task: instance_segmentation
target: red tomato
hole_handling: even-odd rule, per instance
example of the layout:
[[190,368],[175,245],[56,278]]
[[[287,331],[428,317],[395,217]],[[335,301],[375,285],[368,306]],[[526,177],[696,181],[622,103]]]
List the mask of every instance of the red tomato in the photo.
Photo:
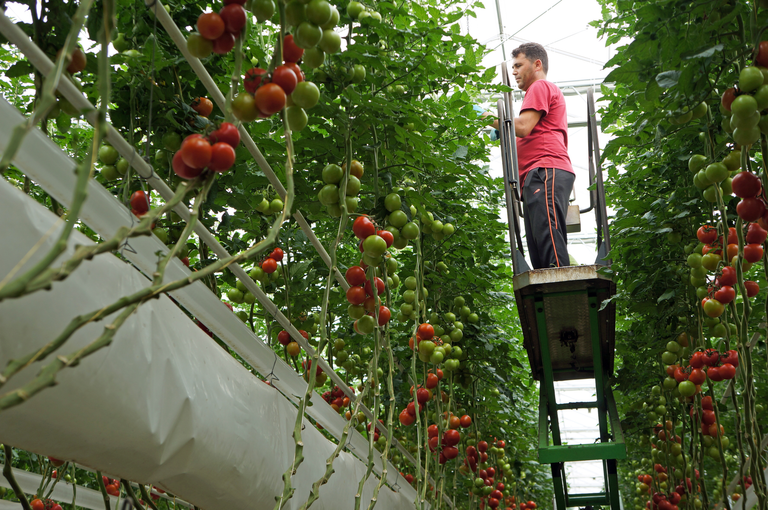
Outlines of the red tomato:
[[364,303],[366,298],[366,294],[364,288],[361,286],[352,286],[347,290],[346,295],[348,302],[354,305],[360,305]]
[[725,380],[729,380],[734,378],[736,374],[736,369],[732,364],[726,363],[719,367],[720,374]]
[[723,304],[727,304],[731,302],[735,299],[735,290],[730,286],[722,286],[719,290],[715,292],[714,297]]
[[461,436],[460,432],[454,429],[450,429],[445,432],[442,440],[442,444],[446,446],[454,446],[460,442]]
[[439,433],[437,424],[433,424],[428,427],[428,438],[437,437],[438,433]]
[[434,334],[434,329],[432,325],[425,323],[419,325],[417,330],[417,334],[421,339],[425,340],[429,340],[433,338]]
[[209,165],[211,158],[211,144],[199,134],[195,134],[186,137],[181,146],[180,151],[182,155],[182,159],[185,164],[196,169],[203,169]]
[[725,353],[721,354],[720,359],[721,363],[727,363],[732,365],[735,367],[739,367],[739,362],[738,351],[734,350],[730,350]]
[[439,381],[437,376],[431,373],[427,375],[425,386],[429,389],[432,389],[438,386]]
[[235,36],[230,32],[224,32],[220,37],[213,41],[213,52],[217,54],[223,55],[228,53],[234,48],[235,42]]
[[729,87],[723,94],[721,98],[721,103],[724,109],[731,112],[731,105],[736,97],[735,90],[733,87]]
[[720,371],[719,367],[714,366],[710,366],[707,370],[707,375],[709,379],[715,382],[723,381],[723,377]]
[[697,237],[700,242],[706,244],[710,244],[714,242],[717,237],[717,229],[708,225],[702,225],[697,231]]
[[747,295],[747,297],[753,297],[758,294],[760,289],[758,284],[756,282],[747,280],[744,283],[746,289]]
[[271,81],[281,87],[286,94],[291,94],[295,88],[298,81],[296,75],[293,70],[286,65],[282,65],[275,68],[273,72]]
[[764,229],[757,223],[750,223],[747,231],[745,239],[746,243],[753,244],[763,244],[768,236],[768,232]]
[[443,448],[442,452],[446,459],[451,460],[457,457],[459,453],[458,449],[452,446],[448,446]]
[[41,500],[42,499],[36,498],[31,501],[31,506],[32,510],[45,510],[45,503]]
[[199,33],[205,38],[209,40],[215,40],[223,34],[225,30],[224,22],[219,14],[211,12],[212,13],[204,13],[199,15],[197,22],[197,28]]
[[384,230],[380,230],[376,233],[385,240],[387,247],[387,248],[391,247],[394,241],[394,237],[392,233],[388,231]]
[[356,218],[353,224],[352,228],[355,235],[358,239],[364,240],[371,235],[374,235],[376,231],[375,226],[371,220],[366,216],[361,216]]
[[284,252],[281,248],[277,247],[273,249],[273,250],[268,257],[273,259],[277,262],[281,262],[284,256]]
[[278,333],[278,340],[281,345],[287,345],[292,341],[288,332],[284,330],[283,330]]
[[130,202],[131,208],[135,211],[141,214],[144,214],[149,211],[149,201],[147,196],[143,190],[138,190],[131,195]]
[[758,198],[750,197],[752,198],[743,198],[737,205],[737,213],[740,218],[745,221],[755,221],[761,218],[766,211],[765,204]]
[[285,107],[286,99],[286,94],[279,85],[272,83],[267,83],[258,88],[254,95],[254,100],[259,111],[266,115],[271,115],[280,111]]
[[708,349],[703,352],[704,365],[711,367],[716,366],[719,362],[720,355],[716,349]]
[[235,151],[230,144],[219,142],[211,145],[211,160],[208,166],[213,172],[223,172],[231,168],[235,161]]
[[714,411],[712,410],[703,410],[702,415],[702,423],[709,425],[716,423],[716,416]]
[[741,171],[733,177],[732,184],[732,190],[735,195],[741,198],[750,198],[754,197],[759,193],[761,186],[760,178],[754,174],[748,171]]
[[191,108],[196,111],[199,115],[207,118],[212,112],[213,106],[211,100],[205,97],[199,97],[192,101]]
[[688,375],[680,366],[676,366],[674,373],[674,376],[675,380],[679,383],[684,381],[688,379]]
[[713,402],[711,397],[709,396],[704,396],[706,397],[702,397],[702,409],[704,410],[708,410],[713,411]]
[[240,141],[240,136],[237,128],[233,123],[223,122],[218,129],[212,132],[209,136],[210,142],[214,144],[220,142],[228,144],[234,149],[238,148]]
[[172,167],[175,173],[180,177],[188,180],[193,179],[198,176],[203,172],[203,168],[194,168],[188,165],[183,161],[182,157],[182,153],[179,149],[174,155],[172,162]]
[[417,391],[417,400],[420,404],[424,404],[429,401],[430,397],[430,393],[427,389],[423,388],[419,388]]
[[301,69],[297,63],[291,62],[285,62],[284,66],[293,71],[297,79],[297,83],[303,82],[305,78],[304,72]]
[[274,259],[268,258],[262,262],[261,267],[264,272],[268,274],[271,274],[275,272],[277,268],[277,263]]
[[763,67],[768,67],[768,41],[761,41],[758,47],[758,52],[755,61],[756,64]]
[[378,322],[379,326],[384,326],[390,321],[391,317],[391,311],[385,306],[380,306],[378,314]]
[[488,443],[485,441],[480,441],[477,445],[477,450],[481,453],[485,453],[488,447]]
[[763,246],[760,244],[747,244],[744,248],[744,259],[751,263],[755,263],[761,260],[763,256]]
[[[377,295],[381,295],[385,290],[385,285],[382,279],[378,277],[375,277],[374,280],[376,287],[377,291]],[[370,280],[366,280],[364,287],[367,295],[372,296],[373,294]]]
[[263,77],[267,72],[266,70],[259,68],[250,68],[246,73],[244,79],[244,87],[249,93],[254,94],[260,85],[262,81]]
[[415,421],[415,416],[411,416],[405,409],[399,414],[399,420],[403,426],[408,426],[412,425]]
[[364,309],[369,315],[373,315],[376,306],[380,306],[381,302],[379,298],[375,299],[371,296],[365,299],[363,303]]
[[468,428],[472,425],[472,420],[470,416],[468,415],[463,415],[460,420],[461,420],[461,424],[462,428]]
[[472,457],[476,458],[477,456],[477,451],[475,447],[473,446],[467,446],[466,451],[467,458],[468,457]]
[[706,375],[703,370],[695,368],[691,370],[689,377],[688,375],[688,380],[692,382],[696,385],[702,385],[706,380]]
[[243,7],[237,4],[229,4],[222,8],[219,13],[225,25],[227,31],[232,33],[238,35],[244,27],[246,23],[246,13]]
[[356,286],[364,286],[367,282],[365,271],[359,266],[351,266],[346,272],[345,276],[347,281],[349,285]]
[[730,266],[726,266],[722,268],[721,274],[718,278],[720,285],[727,286],[732,286],[736,284],[737,279],[736,270]]
[[283,43],[283,58],[285,62],[298,62],[301,58],[303,56],[304,50],[295,44],[294,40],[293,35],[289,34],[285,36]]

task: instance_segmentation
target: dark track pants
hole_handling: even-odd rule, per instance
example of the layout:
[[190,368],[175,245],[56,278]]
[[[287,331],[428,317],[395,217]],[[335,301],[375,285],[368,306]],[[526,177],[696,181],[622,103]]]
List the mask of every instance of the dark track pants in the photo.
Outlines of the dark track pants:
[[527,173],[522,191],[523,195],[524,221],[527,242],[530,258],[534,269],[569,266],[570,264],[567,248],[566,225],[565,220],[570,197],[575,178],[574,174],[565,170],[539,167],[531,170]]

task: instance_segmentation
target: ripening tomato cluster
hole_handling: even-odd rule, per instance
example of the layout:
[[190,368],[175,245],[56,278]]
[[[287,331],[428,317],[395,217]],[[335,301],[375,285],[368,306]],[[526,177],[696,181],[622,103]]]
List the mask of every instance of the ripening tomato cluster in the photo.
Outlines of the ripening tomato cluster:
[[39,498],[35,498],[30,502],[31,510],[62,510],[62,507],[52,499],[47,499],[43,500]]
[[404,477],[407,482],[412,485],[414,480],[414,476],[411,474],[407,474],[407,475],[402,472],[400,472],[400,475]]
[[[290,335],[287,331],[283,330],[278,333],[278,340],[280,344],[286,347],[286,350],[290,356],[294,357],[298,356],[301,352],[301,348],[299,344],[295,341],[290,338]],[[299,333],[307,340],[309,340],[309,335],[307,331],[303,330],[299,330]],[[319,366],[317,370],[320,370]]]
[[[722,123],[723,130],[731,134],[736,143],[743,146],[748,146],[758,141],[762,132],[768,135],[768,116],[760,114],[768,107],[768,73],[763,73],[764,68],[757,65],[741,68],[737,86],[726,89],[721,97],[720,111],[724,116]],[[756,64],[760,62],[759,56],[755,61]]]
[[[702,397],[701,406],[699,410],[693,404],[689,411],[690,417],[701,424],[701,435],[713,438],[721,436],[722,445],[724,449],[729,445],[729,441],[725,434],[725,430],[723,426],[717,427],[718,415],[710,396]],[[711,439],[703,444],[705,448],[704,453],[716,459],[720,458],[720,451]]]
[[[319,387],[326,383],[327,377],[327,373],[323,372],[320,366],[317,366],[316,371],[316,386]],[[302,368],[304,372],[304,377],[306,381],[309,381],[310,376],[310,372],[312,365],[312,360],[307,359],[302,362]]]
[[196,25],[198,32],[189,35],[187,42],[187,48],[194,57],[205,58],[212,52],[223,55],[230,52],[234,47],[237,38],[241,33],[247,22],[247,15],[243,6],[246,0],[224,0],[224,6],[218,13],[212,12],[200,14]]
[[[331,390],[323,393],[321,397],[339,413],[344,408],[351,406],[351,401],[337,385]],[[347,410],[347,420],[351,420],[351,413]],[[354,393],[355,392],[354,388],[350,386],[350,390]]]
[[206,137],[200,134],[193,134],[186,137],[183,141],[180,148],[174,155],[172,161],[172,168],[179,177],[189,180],[198,177],[207,169],[213,172],[221,173],[230,169],[235,161],[235,150],[239,144],[240,140],[239,132],[233,124],[226,122]]
[[[692,492],[693,486],[691,478],[686,478],[684,483],[680,477],[675,477],[679,482],[674,491],[667,494],[658,491],[654,491],[654,486],[665,489],[667,485],[666,483],[669,479],[667,472],[667,468],[658,463],[654,465],[654,470],[653,474],[639,474],[636,487],[640,495],[646,495],[650,497],[646,503],[646,508],[650,510],[676,510],[683,497]],[[655,427],[654,431],[658,434],[664,427],[660,424]],[[696,479],[700,478],[699,470],[695,470]],[[696,492],[700,492],[701,488],[697,482],[697,487]],[[667,422],[667,427],[670,428],[671,422]]]
[[102,476],[102,480],[104,484],[107,494],[114,496],[120,496],[120,481],[116,479],[110,479],[106,476]]
[[243,122],[250,122],[259,118],[266,118],[281,111],[287,106],[286,116],[290,129],[297,131],[303,129],[309,121],[305,110],[315,107],[321,94],[315,84],[306,80],[303,72],[297,63],[305,52],[293,42],[293,36],[289,34],[283,40],[283,51],[284,63],[273,70],[270,74],[267,70],[257,67],[247,70],[243,81],[245,91],[237,94],[233,100],[232,106],[234,115]]

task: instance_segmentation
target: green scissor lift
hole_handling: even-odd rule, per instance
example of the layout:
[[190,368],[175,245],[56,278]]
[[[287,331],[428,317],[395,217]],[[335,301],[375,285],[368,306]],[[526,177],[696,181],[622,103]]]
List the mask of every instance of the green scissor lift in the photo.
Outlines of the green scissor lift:
[[[511,92],[498,101],[499,127],[513,262],[515,295],[533,377],[540,382],[539,439],[539,462],[551,464],[557,510],[573,507],[609,507],[613,510],[620,510],[616,461],[627,457],[618,414],[609,381],[613,371],[615,336],[615,306],[609,302],[604,308],[601,304],[615,293],[615,284],[600,272],[600,268],[611,265],[607,255],[610,249],[609,235],[601,169],[593,93],[591,89],[587,92],[589,152],[589,185],[596,184],[590,195],[590,207],[577,212],[584,213],[594,210],[597,221],[597,259],[595,265],[530,270],[524,258],[519,219],[522,214]],[[562,445],[558,415],[560,411],[585,408],[598,410],[599,436],[594,444]],[[586,494],[569,494],[565,476],[564,462],[602,460],[605,488],[603,492]],[[557,404],[554,382],[594,378],[596,399],[592,401]],[[510,85],[506,63],[502,63],[502,83]],[[569,218],[568,224],[579,224]]]

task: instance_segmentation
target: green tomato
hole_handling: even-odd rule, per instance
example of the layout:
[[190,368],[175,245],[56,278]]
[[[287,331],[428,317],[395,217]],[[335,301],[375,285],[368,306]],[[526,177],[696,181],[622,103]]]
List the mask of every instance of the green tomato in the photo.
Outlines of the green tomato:
[[706,167],[708,160],[705,155],[695,154],[689,158],[688,165],[689,170],[693,172],[697,172],[702,169]]
[[306,81],[298,83],[291,96],[291,97],[295,104],[305,109],[309,109],[315,106],[319,100],[320,92],[318,88],[314,83]]
[[339,201],[339,187],[335,184],[325,184],[318,194],[318,198],[322,205],[329,206],[333,204],[337,204]]
[[181,146],[182,141],[181,137],[179,133],[174,131],[169,131],[164,134],[162,138],[162,142],[165,149],[171,152],[175,152],[179,150]]
[[382,255],[386,252],[387,248],[386,241],[378,235],[374,234],[367,237],[363,242],[363,248],[365,253],[372,257],[377,257]]
[[413,276],[409,276],[404,280],[404,284],[406,288],[406,289],[410,290],[415,291],[417,287],[417,279]]
[[[751,145],[759,140],[761,132],[759,127],[756,126],[750,129],[744,129],[738,128],[734,129],[732,135],[735,142],[743,146]],[[744,97],[743,95],[738,97]]]
[[361,334],[366,335],[372,333],[375,327],[375,320],[372,316],[368,315],[364,315],[356,320],[357,329]]
[[157,226],[154,230],[153,228],[153,233],[159,240],[165,244],[167,244],[168,240],[168,235],[167,231],[162,228],[158,227]]
[[359,199],[356,197],[351,197],[347,196],[346,198],[345,196],[345,202],[347,209],[348,213],[355,213],[357,209],[359,203]]
[[359,193],[361,186],[361,182],[357,177],[353,175],[349,175],[346,188],[346,196],[355,196]]
[[302,62],[308,67],[312,69],[316,69],[323,65],[325,58],[325,54],[322,49],[317,47],[313,47],[306,50],[302,58]]
[[746,94],[742,94],[734,99],[731,108],[732,115],[742,117],[750,117],[757,109],[757,102],[753,96]]
[[118,33],[117,37],[112,41],[112,45],[117,52],[121,53],[130,49],[130,43],[124,39],[124,33]]
[[111,165],[107,165],[102,168],[100,172],[103,178],[107,181],[112,181],[119,178],[120,176],[119,172],[117,171],[115,166]]
[[250,6],[251,11],[257,18],[258,22],[262,23],[272,18],[275,12],[275,5],[273,0],[252,0]]
[[322,51],[328,54],[334,54],[340,51],[341,43],[341,37],[338,33],[331,29],[324,29],[321,40],[318,44]]
[[339,165],[333,164],[332,163],[325,166],[322,171],[322,179],[324,183],[329,184],[338,184],[341,180],[343,176],[343,171]]
[[364,5],[359,2],[353,0],[348,4],[347,9],[347,14],[354,20],[358,18],[361,13],[365,10]]
[[227,296],[229,300],[236,304],[240,304],[244,302],[244,293],[236,288],[228,290]]
[[244,91],[237,94],[232,101],[232,110],[235,117],[242,122],[251,122],[259,118],[260,113],[255,103],[254,96],[249,93]]
[[717,183],[721,182],[727,178],[730,174],[727,167],[722,163],[714,163],[707,166],[705,171],[707,178],[711,183]]
[[662,362],[666,365],[670,365],[674,364],[677,360],[677,354],[674,353],[669,351],[665,351],[662,355]]
[[56,126],[59,132],[64,133],[68,133],[71,126],[72,117],[63,112],[56,117]]
[[304,49],[309,49],[315,47],[319,43],[322,38],[323,32],[318,26],[309,21],[303,21],[296,29],[294,36],[294,40],[296,45]]
[[412,303],[416,300],[416,295],[414,290],[409,289],[403,292],[403,300],[407,303]]
[[365,79],[366,75],[366,71],[365,67],[359,64],[355,64],[350,71],[350,78],[352,82],[356,84],[361,82]]
[[286,11],[285,16],[287,24],[294,27],[298,27],[303,22],[307,20],[306,6],[301,2],[297,0],[293,0],[286,4]]
[[306,13],[308,20],[316,25],[322,25],[331,20],[332,12],[331,4],[326,0],[310,0],[306,8]]
[[[199,59],[203,59],[211,55],[213,48],[213,41],[208,40],[198,33],[191,33],[187,40],[187,49],[192,56]],[[129,51],[135,51],[134,49]]]
[[739,75],[739,89],[744,92],[749,93],[758,89],[763,83],[764,79],[761,71],[758,67],[752,66],[743,68]]
[[332,11],[331,18],[325,23],[320,26],[324,31],[327,30],[332,29],[338,25],[340,18],[339,12],[335,6],[331,5]]
[[98,151],[98,155],[99,159],[103,164],[108,165],[114,165],[117,161],[119,157],[118,151],[113,147],[109,145],[102,145]]
[[348,314],[351,319],[356,320],[362,317],[366,314],[364,307],[361,305],[354,305],[350,304],[347,309]]
[[279,198],[274,198],[270,203],[270,211],[274,213],[282,212],[284,205],[283,201]]
[[419,226],[414,222],[408,222],[402,227],[401,232],[402,237],[408,240],[416,239],[419,235]]
[[768,134],[768,115],[761,115],[761,118],[759,124],[758,122],[758,127],[760,130],[762,134]]
[[408,218],[405,212],[401,210],[395,210],[390,213],[388,217],[388,222],[396,228],[401,229],[408,223]]
[[288,106],[286,110],[286,115],[289,128],[293,131],[300,131],[304,129],[308,123],[308,116],[304,109],[299,106]]
[[385,197],[384,202],[385,207],[387,211],[392,212],[400,210],[402,205],[402,201],[400,196],[396,193],[390,193]]

